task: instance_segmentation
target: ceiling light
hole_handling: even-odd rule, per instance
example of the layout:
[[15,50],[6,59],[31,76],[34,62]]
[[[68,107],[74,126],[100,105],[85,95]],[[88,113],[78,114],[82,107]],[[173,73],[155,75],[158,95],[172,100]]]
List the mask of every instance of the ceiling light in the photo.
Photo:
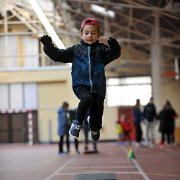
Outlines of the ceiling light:
[[112,18],[116,17],[115,16],[115,12],[110,10],[107,10],[103,7],[93,4],[91,6],[92,11],[99,13],[103,15],[107,15]]

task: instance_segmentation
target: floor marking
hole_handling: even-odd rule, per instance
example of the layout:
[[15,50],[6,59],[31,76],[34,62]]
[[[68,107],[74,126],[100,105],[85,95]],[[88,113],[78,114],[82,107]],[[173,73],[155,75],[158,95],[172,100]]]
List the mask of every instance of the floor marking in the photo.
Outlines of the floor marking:
[[133,159],[133,162],[139,171],[142,176],[143,176],[145,180],[151,180],[149,178],[142,169],[139,165],[135,159]]
[[61,166],[55,171],[43,180],[50,180],[53,176],[58,175],[59,170],[60,171],[70,164],[73,160],[77,158],[79,156],[74,156],[73,158],[68,161],[62,166]]
[[[74,175],[86,173],[87,174],[95,174],[100,173],[104,173],[106,172],[98,171],[88,171],[90,172],[84,171],[86,172],[78,172],[64,173],[58,173],[55,175]],[[140,172],[135,171],[137,172],[128,172],[130,171],[125,172],[121,172],[117,171],[119,172],[113,171],[108,171],[108,173],[121,174],[128,174],[126,175],[132,174],[141,175]]]
[[173,177],[180,177],[180,175],[173,174],[169,174],[159,173],[148,173],[149,175],[156,176],[160,176]]
[[[143,177],[144,179],[145,180],[151,180],[149,178],[142,169],[139,165],[137,161],[134,159],[131,161],[133,162],[135,166]],[[127,150],[124,146],[120,146],[125,153],[128,154]]]
[[[134,165],[124,166],[126,165],[122,166],[117,166],[119,165],[115,166],[96,166],[91,168],[95,169],[93,168],[100,169],[105,169],[116,168],[120,169],[119,168],[123,169],[126,168],[124,169],[128,168],[130,169],[131,168],[135,168]],[[77,167],[66,167],[66,169],[87,169],[88,168],[89,170],[90,167],[79,166]]]

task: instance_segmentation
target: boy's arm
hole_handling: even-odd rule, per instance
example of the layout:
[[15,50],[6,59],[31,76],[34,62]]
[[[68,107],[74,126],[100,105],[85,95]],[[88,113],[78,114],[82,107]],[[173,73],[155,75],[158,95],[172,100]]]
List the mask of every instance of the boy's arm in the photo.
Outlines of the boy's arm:
[[53,61],[59,62],[68,63],[72,62],[73,52],[71,49],[71,48],[64,49],[60,49],[54,46],[54,43],[53,45],[52,40],[50,36],[46,35],[45,35],[41,37],[40,40],[43,43],[44,47],[44,51],[48,57],[49,56]]
[[105,54],[105,63],[104,61],[105,65],[106,65],[116,59],[121,55],[121,46],[120,46],[115,38],[110,37],[108,40],[108,42],[109,48],[108,45],[105,49],[104,56]]

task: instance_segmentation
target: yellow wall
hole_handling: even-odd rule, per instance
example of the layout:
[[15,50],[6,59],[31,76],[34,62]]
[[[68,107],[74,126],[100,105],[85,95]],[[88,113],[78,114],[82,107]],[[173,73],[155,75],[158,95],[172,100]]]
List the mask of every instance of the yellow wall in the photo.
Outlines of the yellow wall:
[[[39,134],[39,139],[41,139],[41,141],[46,141],[52,138],[52,139],[56,140],[57,138],[57,116],[56,111],[59,105],[60,107],[61,103],[62,102],[66,100],[65,89],[67,85],[67,83],[65,82],[53,82],[51,83],[38,83],[38,105],[39,109],[38,114],[39,123],[38,124],[40,129]],[[49,136],[49,123],[51,123],[51,138]]]

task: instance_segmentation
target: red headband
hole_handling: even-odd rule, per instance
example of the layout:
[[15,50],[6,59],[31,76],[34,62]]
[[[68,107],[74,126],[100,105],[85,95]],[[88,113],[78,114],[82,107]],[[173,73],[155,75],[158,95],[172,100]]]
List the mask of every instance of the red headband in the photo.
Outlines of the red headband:
[[84,27],[86,25],[97,25],[95,26],[99,27],[97,20],[94,18],[86,18],[86,19],[82,21],[81,26],[82,27]]

